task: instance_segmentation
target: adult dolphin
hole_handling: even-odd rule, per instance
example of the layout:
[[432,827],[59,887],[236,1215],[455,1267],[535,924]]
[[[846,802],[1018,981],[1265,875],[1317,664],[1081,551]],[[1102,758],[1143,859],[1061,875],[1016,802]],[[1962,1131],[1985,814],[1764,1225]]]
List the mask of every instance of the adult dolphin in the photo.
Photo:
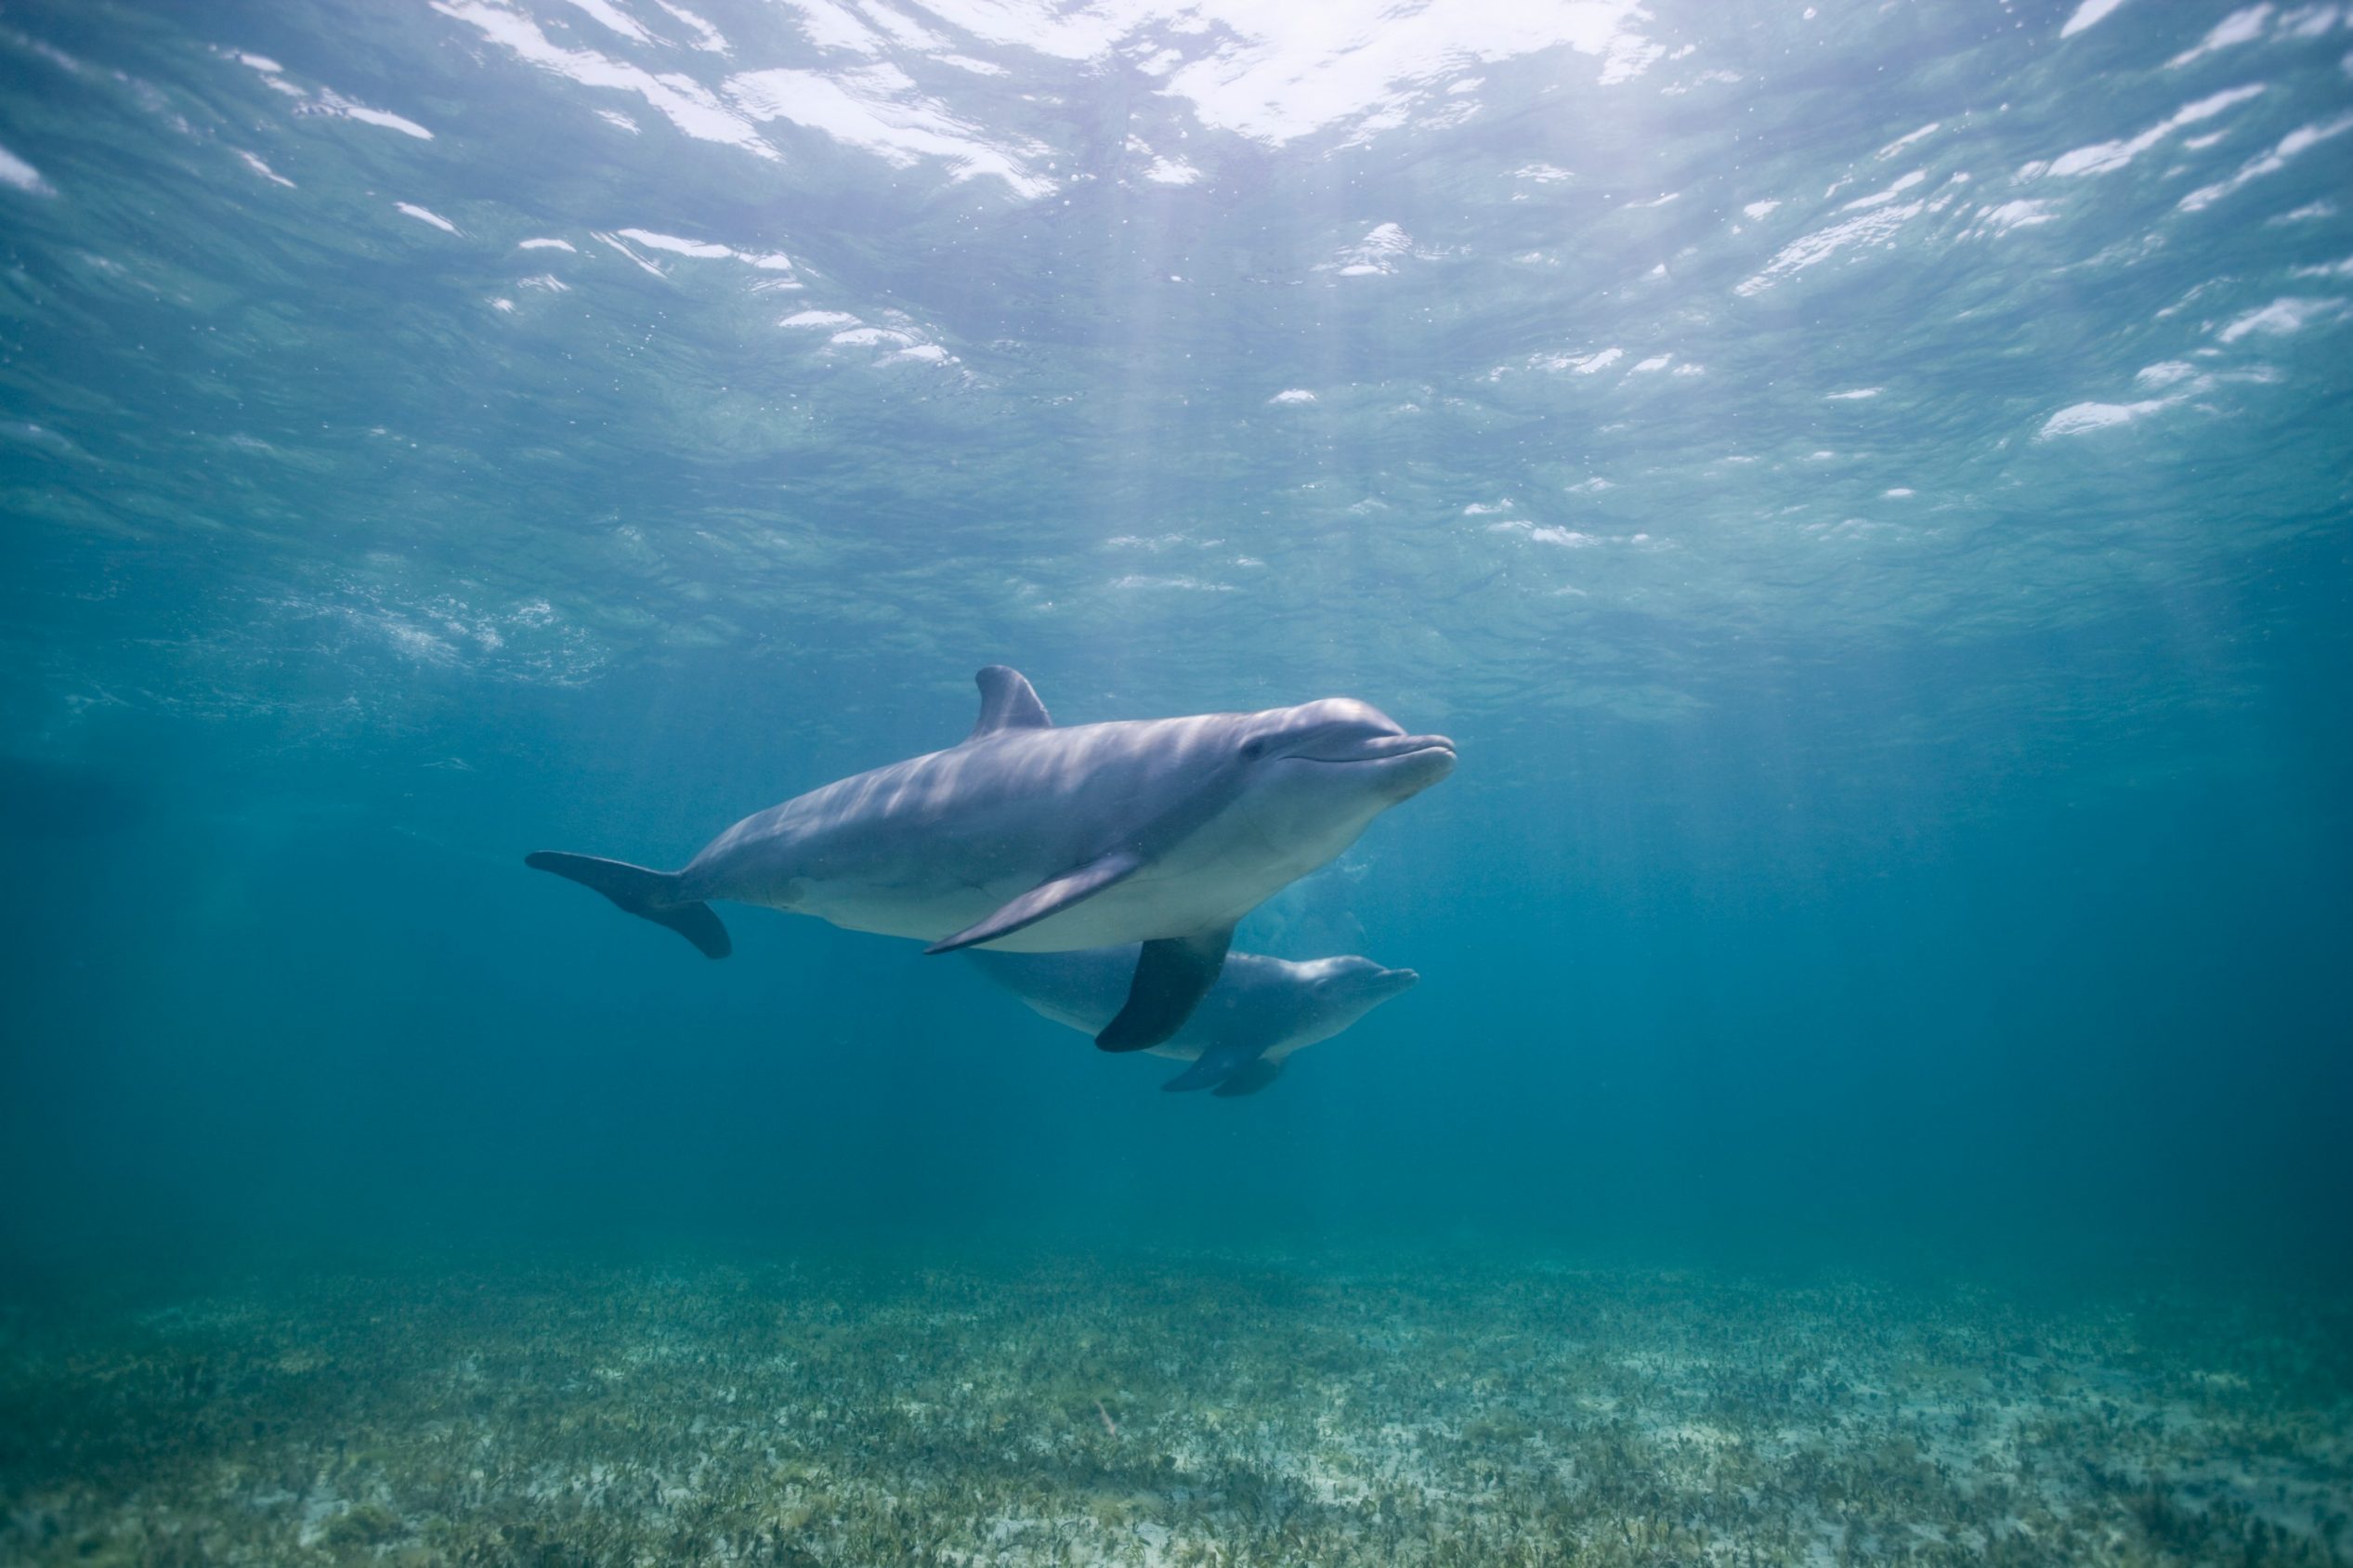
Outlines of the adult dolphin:
[[814,914],[842,927],[925,940],[934,953],[980,946],[1020,951],[1055,951],[1142,943],[1125,1004],[1095,1038],[1105,1051],[1144,1050],[1171,1037],[1218,977],[1236,919],[1272,894],[1341,853],[1380,812],[1445,777],[1457,758],[1445,737],[1410,735],[1368,703],[1335,698],[1270,711],[1056,727],[1027,681],[1007,666],[979,671],[981,714],[961,744],[837,781],[737,822],[674,873],[573,854],[532,853],[525,864],[589,885],[626,910],[676,930],[710,958],[726,957],[731,945],[708,899],[727,899]]
[[[1289,1054],[1344,1032],[1371,1010],[1412,987],[1419,977],[1411,969],[1390,969],[1359,955],[1332,957],[1300,962],[1236,951],[1229,954],[1215,983],[1180,1029],[1151,1052],[1194,1065],[1161,1086],[1167,1091],[1209,1089],[1221,1098],[1252,1094],[1273,1081]],[[1018,953],[974,949],[968,955],[986,973],[1041,1016],[1085,1033],[1094,1033],[1119,1010],[1137,958],[1132,947],[1063,953]]]

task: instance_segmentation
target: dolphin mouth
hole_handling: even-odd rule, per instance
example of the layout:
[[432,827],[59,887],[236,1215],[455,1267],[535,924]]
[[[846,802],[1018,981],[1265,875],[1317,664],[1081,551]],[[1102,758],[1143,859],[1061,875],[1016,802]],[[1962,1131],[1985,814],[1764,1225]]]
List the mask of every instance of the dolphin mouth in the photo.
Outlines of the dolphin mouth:
[[1378,737],[1353,741],[1344,754],[1318,755],[1304,752],[1293,753],[1294,760],[1333,764],[1384,761],[1428,752],[1442,751],[1451,758],[1455,753],[1454,743],[1447,737],[1433,735],[1400,735]]

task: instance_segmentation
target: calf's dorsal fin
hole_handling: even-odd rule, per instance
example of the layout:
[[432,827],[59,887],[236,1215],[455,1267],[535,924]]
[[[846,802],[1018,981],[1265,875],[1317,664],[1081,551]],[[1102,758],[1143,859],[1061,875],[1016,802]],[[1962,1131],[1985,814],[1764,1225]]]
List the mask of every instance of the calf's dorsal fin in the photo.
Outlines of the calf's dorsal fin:
[[1026,678],[1009,666],[993,665],[980,670],[974,678],[982,698],[978,717],[966,741],[1008,730],[1052,728],[1050,714]]

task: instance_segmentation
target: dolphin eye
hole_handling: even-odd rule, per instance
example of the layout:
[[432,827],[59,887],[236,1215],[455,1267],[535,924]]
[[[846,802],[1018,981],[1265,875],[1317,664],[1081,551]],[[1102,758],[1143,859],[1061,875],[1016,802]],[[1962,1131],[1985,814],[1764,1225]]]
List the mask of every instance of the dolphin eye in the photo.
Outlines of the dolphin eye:
[[1268,748],[1268,741],[1261,738],[1252,739],[1242,746],[1239,752],[1245,761],[1256,761],[1264,756]]

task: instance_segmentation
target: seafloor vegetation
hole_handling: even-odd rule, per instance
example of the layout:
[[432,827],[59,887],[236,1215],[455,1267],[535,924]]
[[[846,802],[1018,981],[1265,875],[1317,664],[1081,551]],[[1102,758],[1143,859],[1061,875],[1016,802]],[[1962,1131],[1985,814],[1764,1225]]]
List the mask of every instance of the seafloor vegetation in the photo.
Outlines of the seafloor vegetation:
[[938,1267],[799,1261],[431,1271],[252,1285],[170,1303],[14,1307],[0,1314],[0,1561],[42,1563],[1509,1564],[1755,1562],[2339,1563],[2353,1548],[2353,1316],[2342,1304],[2172,1298],[2029,1299],[1986,1290],[1614,1270],[1313,1267],[1195,1258]]

